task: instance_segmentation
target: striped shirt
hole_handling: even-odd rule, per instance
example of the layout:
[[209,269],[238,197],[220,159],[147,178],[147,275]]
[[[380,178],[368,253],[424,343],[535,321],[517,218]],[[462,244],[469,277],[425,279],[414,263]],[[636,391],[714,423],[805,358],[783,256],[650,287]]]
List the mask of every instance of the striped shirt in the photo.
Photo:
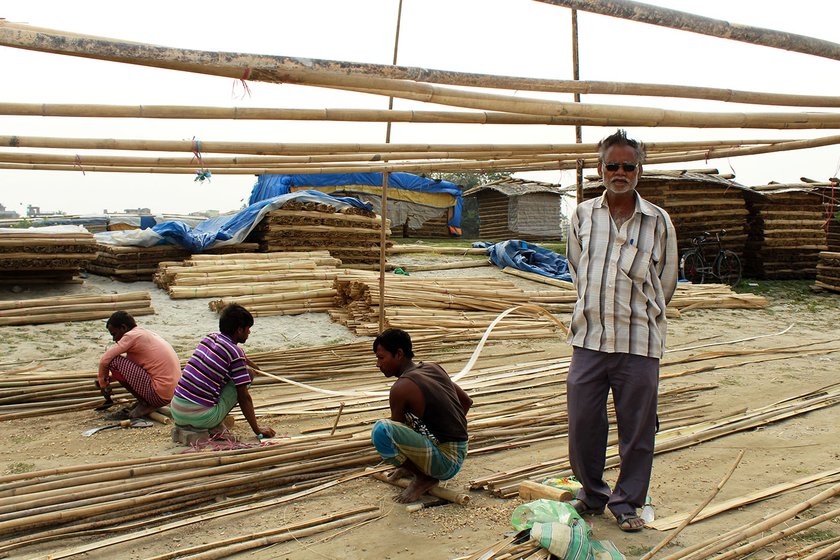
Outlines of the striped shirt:
[[605,193],[600,197],[579,204],[572,217],[567,248],[568,265],[577,291],[577,298],[570,327],[569,341],[573,346],[609,353],[624,353],[660,358],[664,352],[666,333],[666,306],[675,291],[678,274],[678,262],[676,232],[667,212],[636,195],[635,213],[618,229],[611,217]]
[[251,378],[246,366],[245,354],[230,337],[221,333],[212,333],[203,339],[187,363],[175,391],[176,396],[196,404],[212,408],[218,403],[220,394],[225,385],[231,382],[238,385],[251,383]]

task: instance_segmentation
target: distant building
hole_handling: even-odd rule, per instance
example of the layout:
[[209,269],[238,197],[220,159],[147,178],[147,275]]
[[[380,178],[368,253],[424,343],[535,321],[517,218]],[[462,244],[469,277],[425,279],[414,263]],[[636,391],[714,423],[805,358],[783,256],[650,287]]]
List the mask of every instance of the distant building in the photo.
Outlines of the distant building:
[[15,211],[7,210],[3,204],[0,204],[0,219],[16,219],[20,217]]
[[148,208],[136,208],[134,209],[126,209],[125,208],[124,213],[128,214],[151,215],[152,213],[150,209]]

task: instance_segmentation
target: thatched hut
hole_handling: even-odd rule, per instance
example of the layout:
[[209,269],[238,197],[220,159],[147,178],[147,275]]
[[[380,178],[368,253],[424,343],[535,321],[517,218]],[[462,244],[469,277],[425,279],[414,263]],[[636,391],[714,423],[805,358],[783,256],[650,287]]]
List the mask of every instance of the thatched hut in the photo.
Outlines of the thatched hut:
[[562,215],[562,202],[563,194],[555,184],[508,177],[489,183],[474,187],[464,192],[465,200],[473,199],[478,203],[479,226],[479,235],[481,239],[489,241],[512,239],[519,239],[530,241],[563,240],[568,227],[568,219]]
[[[723,240],[723,247],[733,251],[743,259],[747,238],[747,221],[748,213],[745,198],[746,187],[718,174],[716,169],[687,171],[657,170],[645,171],[640,178],[636,189],[642,197],[668,211],[677,232],[680,253],[691,247],[691,240],[704,232],[727,230]],[[604,186],[600,177],[590,175],[584,185],[584,199],[594,198],[603,194]]]

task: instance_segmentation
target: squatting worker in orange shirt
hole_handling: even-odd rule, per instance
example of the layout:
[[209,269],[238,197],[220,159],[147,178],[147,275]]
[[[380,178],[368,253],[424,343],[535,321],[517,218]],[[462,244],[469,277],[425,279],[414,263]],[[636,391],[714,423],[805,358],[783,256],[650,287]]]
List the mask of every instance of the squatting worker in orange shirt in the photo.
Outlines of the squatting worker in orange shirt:
[[101,389],[107,392],[112,378],[117,381],[138,400],[128,413],[129,418],[139,418],[147,415],[156,409],[166,405],[170,402],[181,375],[180,361],[171,345],[157,334],[138,326],[132,316],[123,310],[113,313],[105,325],[116,344],[105,352],[99,362],[98,382]]

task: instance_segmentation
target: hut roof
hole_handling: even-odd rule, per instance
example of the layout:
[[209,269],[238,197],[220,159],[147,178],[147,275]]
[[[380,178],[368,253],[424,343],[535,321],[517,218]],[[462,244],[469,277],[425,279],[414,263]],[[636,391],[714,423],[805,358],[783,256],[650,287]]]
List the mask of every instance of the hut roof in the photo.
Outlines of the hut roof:
[[517,178],[507,177],[493,182],[470,188],[462,194],[468,196],[486,190],[494,190],[508,196],[520,196],[535,193],[551,193],[559,196],[563,194],[560,189],[559,185],[544,182],[528,180]]
[[[693,171],[654,170],[644,172],[639,182],[643,184],[660,183],[684,183],[688,184],[717,185],[726,188],[733,188],[749,192],[756,192],[751,189],[732,180],[713,173],[701,173]],[[583,185],[584,189],[590,189],[603,188],[603,180],[600,178],[588,178]],[[559,190],[565,192],[574,192],[576,186],[570,185]]]

